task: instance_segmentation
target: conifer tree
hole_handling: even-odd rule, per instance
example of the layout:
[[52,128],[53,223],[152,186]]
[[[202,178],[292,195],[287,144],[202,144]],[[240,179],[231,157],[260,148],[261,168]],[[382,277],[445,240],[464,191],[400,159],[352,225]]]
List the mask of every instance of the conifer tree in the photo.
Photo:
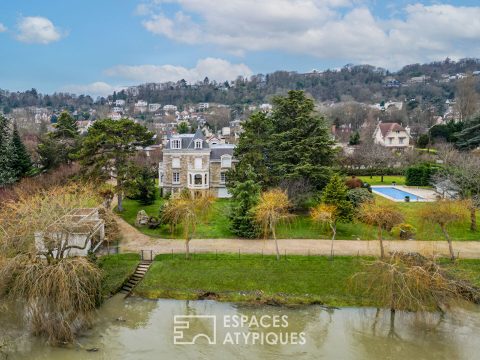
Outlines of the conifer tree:
[[348,199],[348,188],[345,184],[342,178],[337,174],[333,175],[328,183],[322,192],[321,198],[323,203],[336,206],[337,210],[336,218],[340,221],[350,221],[353,217],[353,207],[352,203]]
[[12,166],[13,153],[11,147],[11,139],[8,120],[4,117],[0,115],[0,187],[15,182],[17,179],[15,171]]
[[11,165],[17,176],[22,177],[26,175],[32,168],[32,164],[30,156],[24,144],[21,139],[16,123],[14,123],[13,131],[12,136],[11,143],[11,147],[13,155]]
[[252,209],[257,205],[261,188],[259,184],[254,181],[255,177],[250,167],[245,175],[247,179],[241,182],[237,182],[232,186],[230,190],[232,194],[232,207],[230,217],[231,222],[230,227],[233,233],[243,238],[257,238],[260,234],[261,229],[256,222],[254,216]]
[[73,154],[78,152],[80,140],[76,121],[68,112],[63,112],[58,118],[55,127],[55,131],[49,133],[43,137],[38,147],[38,151],[40,158],[40,162],[45,169],[55,168],[61,164],[69,163],[72,159]]

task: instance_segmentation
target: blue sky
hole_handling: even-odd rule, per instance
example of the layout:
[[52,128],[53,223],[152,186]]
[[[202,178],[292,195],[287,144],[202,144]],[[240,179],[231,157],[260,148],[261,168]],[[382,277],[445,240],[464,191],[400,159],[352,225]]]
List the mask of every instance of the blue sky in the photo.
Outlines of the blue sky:
[[284,70],[306,71],[339,67],[349,63],[369,63],[394,70],[408,63],[433,61],[445,58],[480,57],[480,5],[478,0],[442,1],[318,0],[85,0],[29,0],[7,1],[0,2],[0,88],[15,91],[34,87],[43,92],[66,91],[103,95],[125,86],[151,81],[165,81],[183,78],[193,82],[208,76],[219,81],[252,74]]

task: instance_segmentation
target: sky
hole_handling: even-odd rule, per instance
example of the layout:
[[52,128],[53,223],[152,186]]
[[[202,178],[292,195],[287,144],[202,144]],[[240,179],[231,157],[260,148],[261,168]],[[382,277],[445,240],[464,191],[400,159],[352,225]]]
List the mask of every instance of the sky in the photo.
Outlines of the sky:
[[189,82],[203,80],[206,76],[217,81],[232,80],[237,77],[283,70],[303,72],[338,68],[348,64],[369,64],[397,71],[405,64],[480,56],[480,0],[436,1],[324,0],[67,0],[0,0],[0,88],[12,91],[21,91],[34,88],[46,94],[60,91],[103,96],[128,86],[148,82],[176,81],[183,78]]

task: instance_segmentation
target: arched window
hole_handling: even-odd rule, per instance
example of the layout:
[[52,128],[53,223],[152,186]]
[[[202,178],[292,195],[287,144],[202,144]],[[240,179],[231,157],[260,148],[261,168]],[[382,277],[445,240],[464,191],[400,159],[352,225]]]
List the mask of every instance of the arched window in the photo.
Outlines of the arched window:
[[197,149],[202,149],[202,145],[203,141],[199,139],[198,139],[196,140],[195,140],[194,144],[194,148]]

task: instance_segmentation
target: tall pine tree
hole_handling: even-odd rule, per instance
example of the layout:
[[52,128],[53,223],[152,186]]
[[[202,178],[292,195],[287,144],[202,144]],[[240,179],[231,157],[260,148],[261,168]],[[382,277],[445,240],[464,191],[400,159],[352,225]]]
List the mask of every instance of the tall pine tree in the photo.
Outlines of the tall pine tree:
[[0,115],[0,187],[6,185],[10,184],[16,181],[17,179],[16,173],[12,166],[13,152],[11,146],[11,139],[9,125],[9,121],[4,117]]
[[13,155],[11,165],[18,177],[22,177],[26,175],[32,168],[32,164],[30,156],[24,144],[21,139],[16,123],[14,123],[13,131],[12,135],[11,144],[11,148]]
[[330,169],[334,157],[333,140],[330,135],[325,119],[315,112],[313,100],[306,97],[304,91],[289,91],[288,97],[278,97],[274,99],[274,109],[271,114],[257,113],[251,116],[245,123],[243,127],[244,131],[241,135],[235,154],[239,161],[232,173],[232,181],[245,181],[245,169],[251,165],[262,187],[277,186],[284,180],[304,180],[315,189],[320,190],[325,186],[329,179],[331,173]]
[[40,158],[40,162],[43,168],[47,169],[54,168],[62,164],[68,163],[71,161],[72,157],[79,149],[80,138],[76,121],[69,113],[63,112],[58,118],[55,127],[55,131],[49,133],[43,136],[41,142],[38,147],[38,151]]

